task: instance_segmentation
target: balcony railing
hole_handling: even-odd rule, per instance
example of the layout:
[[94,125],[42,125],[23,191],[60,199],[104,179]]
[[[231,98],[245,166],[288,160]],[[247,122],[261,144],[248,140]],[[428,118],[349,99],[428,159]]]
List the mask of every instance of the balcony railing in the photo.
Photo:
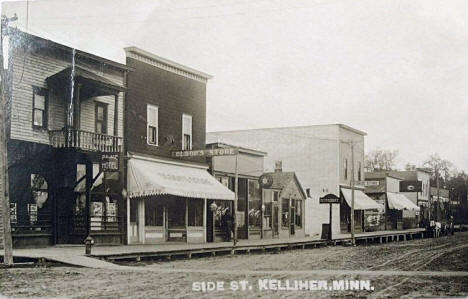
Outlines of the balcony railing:
[[123,139],[119,137],[79,130],[69,128],[65,128],[61,130],[54,130],[49,132],[51,146],[58,148],[74,149],[87,151],[100,152],[122,152],[122,147]]

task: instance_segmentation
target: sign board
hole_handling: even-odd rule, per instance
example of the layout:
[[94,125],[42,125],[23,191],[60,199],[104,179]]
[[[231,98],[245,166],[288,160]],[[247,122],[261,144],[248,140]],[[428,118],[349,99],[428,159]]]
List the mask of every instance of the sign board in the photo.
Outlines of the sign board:
[[119,153],[103,153],[101,157],[100,166],[100,171],[103,172],[118,172],[119,170]]
[[221,156],[234,155],[238,154],[238,149],[236,148],[219,148],[215,149],[194,150],[178,151],[173,151],[172,154],[173,157],[181,158],[182,157],[204,157]]
[[320,198],[319,201],[320,204],[339,204],[341,202],[340,199],[341,198]]
[[400,192],[422,192],[422,182],[420,181],[400,181]]
[[370,181],[364,181],[364,185],[367,186],[377,186],[381,183],[378,181],[372,181],[368,180]]
[[263,174],[263,175],[259,177],[259,183],[262,188],[266,188],[270,187],[273,183],[273,179],[271,175],[265,174]]
[[337,204],[341,203],[341,199],[337,196],[334,194],[331,193],[319,198],[319,203],[322,204]]

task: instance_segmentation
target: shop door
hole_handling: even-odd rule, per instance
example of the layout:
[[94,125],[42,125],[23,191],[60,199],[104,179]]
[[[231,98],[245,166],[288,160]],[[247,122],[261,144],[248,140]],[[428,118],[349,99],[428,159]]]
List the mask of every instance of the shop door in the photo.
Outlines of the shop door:
[[211,203],[212,205],[213,201],[207,201],[206,206],[206,238],[207,242],[214,242],[214,211],[211,210]]
[[291,207],[291,211],[290,224],[290,234],[293,235],[295,234],[295,207]]
[[272,235],[274,238],[279,236],[279,225],[278,221],[279,217],[279,207],[277,204],[273,206],[272,221]]
[[69,244],[76,243],[81,244],[86,236],[86,217],[84,214],[84,210],[78,211],[74,211],[75,205],[74,206],[76,196],[74,192],[68,188],[64,188],[57,191],[55,198],[56,211],[55,216],[56,214],[55,236],[56,244]]

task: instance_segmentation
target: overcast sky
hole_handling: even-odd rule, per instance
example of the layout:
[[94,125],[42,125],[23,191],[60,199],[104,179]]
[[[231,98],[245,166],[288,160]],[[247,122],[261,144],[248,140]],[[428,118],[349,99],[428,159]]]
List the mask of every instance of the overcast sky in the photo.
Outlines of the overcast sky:
[[27,15],[27,1],[3,3],[3,13],[19,15],[17,26],[32,33],[120,62],[125,62],[123,47],[137,46],[161,56],[214,75],[208,84],[207,113],[207,127],[208,131],[334,123],[343,123],[367,132],[366,151],[378,148],[400,151],[400,167],[407,162],[419,165],[431,154],[436,152],[454,163],[458,169],[468,170],[468,1],[464,0],[277,0],[269,1],[247,0],[211,0],[147,1],[139,0],[30,1]]

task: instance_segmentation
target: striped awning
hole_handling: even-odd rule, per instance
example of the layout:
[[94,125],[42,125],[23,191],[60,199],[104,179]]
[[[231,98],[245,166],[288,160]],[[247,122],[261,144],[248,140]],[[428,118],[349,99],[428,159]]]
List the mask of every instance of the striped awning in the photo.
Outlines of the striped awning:
[[141,197],[167,194],[184,197],[229,200],[234,200],[235,194],[223,185],[212,176],[208,172],[206,167],[180,162],[140,158],[134,157],[128,160],[128,194],[129,198]]
[[391,192],[387,192],[387,197],[388,205],[390,209],[403,210],[407,210],[418,211],[421,209],[404,195],[405,194]]
[[[357,210],[369,210],[376,209],[381,211],[385,210],[383,206],[372,199],[363,192],[360,190],[354,190],[354,209]],[[352,203],[352,193],[351,189],[343,188],[341,188],[341,191],[348,205],[351,207]]]

